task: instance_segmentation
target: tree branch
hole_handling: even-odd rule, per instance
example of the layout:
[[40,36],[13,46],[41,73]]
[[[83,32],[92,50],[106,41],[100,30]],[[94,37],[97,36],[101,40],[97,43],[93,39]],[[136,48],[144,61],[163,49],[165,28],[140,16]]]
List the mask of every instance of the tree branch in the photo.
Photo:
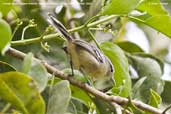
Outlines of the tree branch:
[[[76,86],[89,93],[90,93],[96,97],[97,97],[106,101],[110,102],[111,104],[116,103],[120,105],[126,105],[129,101],[128,99],[118,96],[110,96],[86,84],[87,83],[83,84],[82,82],[75,80],[71,77],[68,76],[61,71],[48,64],[47,63],[35,58],[33,59],[40,62],[42,62],[42,63],[45,67],[49,73],[54,74],[55,76],[64,80],[68,80],[72,85]],[[159,109],[155,108],[140,101],[133,100],[132,102],[136,107],[153,114],[162,114],[163,111]],[[12,48],[8,48],[10,49],[5,53],[9,55],[23,60],[26,54],[25,54],[22,52]]]

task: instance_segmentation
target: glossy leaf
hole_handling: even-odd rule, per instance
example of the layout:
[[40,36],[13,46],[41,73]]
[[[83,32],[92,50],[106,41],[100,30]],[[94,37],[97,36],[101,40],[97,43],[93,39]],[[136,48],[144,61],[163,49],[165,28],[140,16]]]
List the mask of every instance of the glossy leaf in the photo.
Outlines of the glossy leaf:
[[[91,98],[88,96],[86,92],[79,88],[75,86],[71,85],[70,86],[73,98],[74,97],[80,99],[83,103],[87,105],[91,102],[92,102]],[[74,75],[73,79],[81,81],[82,83],[86,83],[87,81],[85,78],[79,71],[75,70],[74,71]],[[72,74],[71,69],[64,69],[64,72],[67,74],[71,74],[71,72]]]
[[[110,59],[113,64],[115,69],[114,78],[116,82],[116,87],[112,88],[114,89],[112,90],[119,89],[117,93],[118,94],[125,97],[129,96],[131,92],[131,81],[129,73],[128,65],[128,61],[125,55],[124,54],[124,53],[118,46],[114,44],[109,42],[104,42],[106,43],[101,44],[101,48],[105,54]],[[115,91],[114,93],[116,94]]]
[[144,77],[140,78],[134,85],[132,89],[134,91],[132,92],[134,96],[139,96],[137,95],[136,95],[139,90],[139,89],[143,84],[147,77]]
[[149,101],[150,97],[150,90],[148,89],[153,89],[154,90],[160,95],[163,91],[164,86],[164,82],[163,81],[156,78],[148,77],[150,78],[147,78],[137,92],[139,94],[134,95],[135,98],[139,98],[138,99],[143,101],[147,103]]
[[12,4],[13,0],[1,0],[0,3],[0,10],[5,17],[11,9],[12,8]]
[[153,16],[148,18],[144,20],[140,19],[137,17],[131,17],[129,18],[133,21],[142,23],[147,25],[155,29],[157,29],[155,30],[164,34],[169,37],[171,37],[171,31],[170,33],[171,25],[171,17],[169,16],[164,16],[166,15],[162,16],[163,15],[159,16]]
[[163,92],[161,96],[162,96],[162,99],[164,103],[166,103],[170,104],[171,102],[171,81],[165,81],[164,91]]
[[171,26],[171,18],[168,14],[166,10],[162,7],[161,2],[158,0],[144,0],[137,8],[137,10],[140,10],[142,12],[147,12],[144,15],[140,16],[131,17],[130,15],[130,18],[131,20],[137,23],[142,23],[147,25],[153,28],[157,31],[162,33],[169,37],[171,37],[171,30],[170,32]]
[[2,19],[0,19],[0,50],[1,54],[4,54],[7,49],[10,45],[11,37],[11,29],[8,23]]
[[71,98],[71,92],[69,86],[69,82],[65,80],[63,81],[62,81],[58,83],[55,85],[54,86],[51,91],[48,104],[47,110],[47,114],[62,114],[66,113],[68,105],[69,105],[69,102]]
[[115,14],[122,15],[127,14],[136,8],[139,3],[141,0],[130,0],[132,1],[128,0],[108,0],[101,13],[104,15],[108,15]]
[[98,98],[93,98],[93,100],[96,106],[99,113],[100,114],[115,114],[116,112],[116,111],[115,107],[108,102]]
[[22,72],[27,74],[29,71],[31,67],[32,63],[33,54],[32,53],[28,53],[24,59],[22,68]]
[[140,86],[138,90],[133,96],[142,100],[145,102],[147,102],[149,99],[150,92],[149,89],[153,89],[154,90],[159,94],[161,94],[163,90],[164,86],[164,82],[161,80],[162,72],[162,68],[157,60],[152,57],[152,55],[144,54],[134,54],[129,56],[128,55],[130,64],[134,67],[134,68],[137,72],[140,78],[141,77],[146,77],[146,78]]
[[8,102],[9,102],[19,110],[23,112],[23,114],[44,114],[45,112],[45,105],[43,100],[39,93],[37,88],[33,80],[28,76],[22,73],[16,72],[8,72],[6,73],[1,73],[0,76],[0,97]]
[[[155,74],[156,77],[160,78],[162,75],[162,71],[163,65],[162,67],[156,59],[154,59],[155,57],[151,55],[142,53],[135,53],[129,56],[129,58],[130,62],[137,71],[140,77],[147,76],[154,76],[151,74]],[[152,66],[154,67],[151,67]]]
[[144,50],[142,49],[136,44],[132,42],[127,41],[123,41],[121,42],[116,42],[116,43],[119,47],[125,51],[130,53],[139,52],[144,52]]
[[169,37],[171,37],[171,30],[170,32],[171,26],[171,17],[169,16],[154,16],[150,18],[149,18],[146,20],[145,21],[146,24],[157,30],[157,31],[162,33],[168,36]]
[[33,55],[34,54],[30,53],[29,54],[28,53],[24,59],[22,68],[22,72],[30,75],[36,82],[40,92],[42,92],[45,88],[47,84],[48,78],[48,73],[45,68],[41,63],[37,61],[33,61],[32,58],[33,60]]
[[[78,70],[74,70],[74,74],[73,79],[78,80],[82,82],[86,83],[87,81],[83,74],[79,71]],[[67,68],[63,70],[64,72],[65,73],[69,75],[72,74],[71,68]]]
[[72,94],[72,96],[81,100],[87,105],[91,102],[93,101],[91,99],[86,92],[75,86],[70,85]]
[[148,104],[151,106],[158,108],[159,104],[160,104],[162,99],[161,99],[160,95],[156,92],[154,90],[150,89],[150,99]]
[[34,61],[32,64],[32,65],[28,73],[33,79],[34,81],[35,79],[35,83],[36,82],[40,92],[42,92],[45,88],[47,84],[48,78],[48,73],[44,66],[39,62],[38,61]]
[[70,101],[68,108],[68,111],[66,111],[74,114],[87,114],[89,111],[88,106],[85,104],[83,104],[85,103],[80,100],[75,98],[72,98]]
[[2,73],[10,71],[16,71],[16,69],[14,67],[7,63],[2,61],[0,61],[0,73]]
[[142,11],[143,12],[147,12],[151,15],[168,15],[167,11],[162,7],[162,4],[160,0],[143,0],[136,9]]

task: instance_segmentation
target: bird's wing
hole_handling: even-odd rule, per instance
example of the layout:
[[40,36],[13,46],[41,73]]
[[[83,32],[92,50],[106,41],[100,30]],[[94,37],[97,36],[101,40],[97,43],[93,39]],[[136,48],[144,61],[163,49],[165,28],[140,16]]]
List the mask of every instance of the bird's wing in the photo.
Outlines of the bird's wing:
[[80,40],[75,40],[74,42],[77,46],[81,47],[91,53],[98,61],[102,63],[105,62],[105,58],[101,51],[96,47],[84,41]]

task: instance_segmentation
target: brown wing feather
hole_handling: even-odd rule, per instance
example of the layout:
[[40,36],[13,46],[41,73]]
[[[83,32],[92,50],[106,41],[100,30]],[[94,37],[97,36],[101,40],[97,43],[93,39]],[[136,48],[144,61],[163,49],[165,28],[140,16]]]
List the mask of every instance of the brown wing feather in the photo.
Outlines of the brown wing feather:
[[91,53],[99,62],[104,63],[105,61],[103,56],[104,56],[100,51],[99,49],[92,45],[91,45],[84,41],[80,40],[75,40],[73,43],[77,44],[75,45],[81,47]]

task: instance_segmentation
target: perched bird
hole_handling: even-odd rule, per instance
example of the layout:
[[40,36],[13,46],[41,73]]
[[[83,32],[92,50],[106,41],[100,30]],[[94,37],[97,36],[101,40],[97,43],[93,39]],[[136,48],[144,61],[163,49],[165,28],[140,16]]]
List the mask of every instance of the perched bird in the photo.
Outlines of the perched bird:
[[[90,44],[89,43],[79,39],[74,39],[67,30],[62,23],[57,20],[52,14],[48,14],[50,20],[49,21],[50,24],[57,30],[61,32],[63,36],[66,40],[66,46],[64,49],[65,51],[68,55],[70,59],[70,63],[72,72],[72,75],[74,75],[73,69],[75,69],[79,70],[86,76],[90,76],[93,81],[94,82],[98,82],[99,79],[101,84],[101,81],[106,80],[102,83],[104,84],[104,83],[111,86],[113,84],[114,84],[113,74],[114,72],[114,68],[110,60],[96,47]],[[103,89],[107,87],[105,86],[103,86],[98,89]]]

